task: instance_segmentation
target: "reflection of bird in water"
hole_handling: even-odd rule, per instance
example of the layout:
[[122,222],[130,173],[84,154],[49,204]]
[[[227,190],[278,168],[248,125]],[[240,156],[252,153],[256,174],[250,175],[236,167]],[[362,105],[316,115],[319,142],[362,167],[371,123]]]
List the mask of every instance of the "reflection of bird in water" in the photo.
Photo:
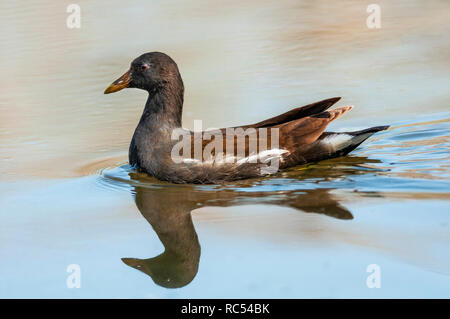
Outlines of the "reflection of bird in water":
[[255,193],[228,191],[209,191],[197,190],[191,186],[185,187],[170,187],[159,189],[140,187],[135,187],[136,205],[144,217],[152,226],[162,243],[165,249],[163,253],[155,257],[146,259],[128,258],[122,258],[124,263],[145,273],[151,277],[156,284],[168,288],[182,287],[190,283],[197,274],[200,256],[200,245],[191,217],[191,210],[207,206],[233,206],[245,204],[258,204],[262,202],[266,204],[291,207],[308,212],[324,214],[341,219],[353,219],[352,214],[345,208],[329,193],[329,189],[299,190],[280,193],[274,192]]
[[165,249],[163,253],[155,257],[146,259],[126,258],[122,259],[124,263],[145,273],[151,277],[156,284],[168,288],[175,288],[187,285],[195,276],[198,270],[200,254],[200,247],[197,235],[194,228],[190,212],[195,208],[195,204],[190,198],[190,192],[178,192],[173,190],[157,189],[152,189],[140,187],[135,187],[135,201],[138,208],[144,217],[152,226],[162,243]]
[[[279,205],[282,206],[286,206],[298,209],[308,213],[317,213],[340,219],[353,219],[353,215],[344,207],[340,205],[338,201],[334,199],[332,195],[329,193],[329,189],[316,189],[312,190],[306,190],[302,191],[303,194],[288,196],[288,199],[284,201],[279,199]],[[274,201],[274,204],[278,202]]]

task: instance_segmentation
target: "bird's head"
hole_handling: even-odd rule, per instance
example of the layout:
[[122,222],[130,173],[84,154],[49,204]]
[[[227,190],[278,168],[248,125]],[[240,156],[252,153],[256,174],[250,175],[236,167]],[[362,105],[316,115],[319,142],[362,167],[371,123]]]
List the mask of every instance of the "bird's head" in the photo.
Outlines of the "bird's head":
[[149,52],[151,53],[146,53],[133,60],[129,70],[109,86],[103,93],[107,94],[119,91],[125,88],[138,88],[150,92],[156,88],[165,86],[167,84],[176,81],[182,81],[176,64],[168,55],[158,52]]

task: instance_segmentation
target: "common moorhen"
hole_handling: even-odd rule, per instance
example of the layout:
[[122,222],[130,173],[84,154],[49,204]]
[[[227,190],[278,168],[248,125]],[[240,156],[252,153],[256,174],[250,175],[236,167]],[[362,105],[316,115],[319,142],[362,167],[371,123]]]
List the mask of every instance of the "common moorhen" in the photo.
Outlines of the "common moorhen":
[[132,62],[129,70],[106,89],[105,94],[115,92],[125,88],[137,88],[146,90],[149,94],[144,110],[133,136],[129,150],[129,163],[138,169],[161,180],[177,183],[218,183],[272,174],[281,169],[298,165],[346,155],[358,146],[371,135],[379,131],[385,130],[390,126],[379,126],[352,132],[324,132],[328,124],[350,110],[353,106],[344,106],[325,111],[341,98],[335,97],[293,109],[280,115],[255,124],[211,131],[194,132],[181,128],[184,89],[183,82],[176,63],[168,55],[158,52],[152,52],[141,55]]

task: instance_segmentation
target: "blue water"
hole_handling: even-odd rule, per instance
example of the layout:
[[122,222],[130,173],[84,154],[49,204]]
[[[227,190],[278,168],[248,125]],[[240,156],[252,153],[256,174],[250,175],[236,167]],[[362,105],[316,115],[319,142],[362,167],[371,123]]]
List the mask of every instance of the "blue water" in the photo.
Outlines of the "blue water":
[[[55,180],[29,182],[23,191],[16,192],[14,184],[0,184],[16,195],[1,198],[2,218],[7,221],[2,232],[2,297],[136,297],[140,298],[179,297],[450,297],[449,204],[448,155],[442,150],[449,147],[448,134],[449,118],[439,114],[425,122],[394,125],[392,129],[376,135],[350,156],[297,167],[270,178],[243,181],[221,185],[174,185],[137,174],[126,165],[102,169],[95,175],[65,181]],[[68,289],[66,285],[68,264],[78,264],[81,270],[81,288]],[[375,263],[381,268],[381,288],[368,288],[366,267]]]

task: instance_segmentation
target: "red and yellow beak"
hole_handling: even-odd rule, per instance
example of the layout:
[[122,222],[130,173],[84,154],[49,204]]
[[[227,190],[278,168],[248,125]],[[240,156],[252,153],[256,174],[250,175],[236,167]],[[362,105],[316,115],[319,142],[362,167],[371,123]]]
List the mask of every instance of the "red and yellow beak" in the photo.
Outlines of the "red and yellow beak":
[[107,94],[116,92],[128,87],[129,84],[131,80],[131,75],[130,71],[128,71],[110,85],[108,86],[104,92],[104,94]]

